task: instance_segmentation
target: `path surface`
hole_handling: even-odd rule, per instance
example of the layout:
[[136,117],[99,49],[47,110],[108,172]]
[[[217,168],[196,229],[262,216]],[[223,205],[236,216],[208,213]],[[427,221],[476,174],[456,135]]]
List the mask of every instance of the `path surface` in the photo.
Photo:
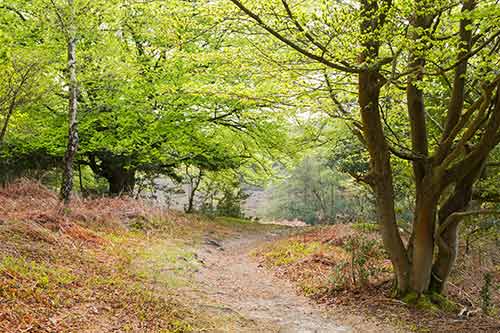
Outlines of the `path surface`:
[[248,319],[242,321],[239,327],[221,325],[219,332],[252,332],[256,331],[263,332],[328,332],[332,333],[343,332],[353,332],[350,327],[343,326],[327,315],[317,306],[311,304],[307,298],[297,295],[293,287],[284,281],[275,277],[259,265],[249,252],[263,243],[279,236],[278,234],[246,234],[221,242],[206,237],[205,245],[198,252],[198,257],[203,265],[197,273],[195,277],[200,287],[198,292],[202,294],[208,302],[215,302],[214,308]]

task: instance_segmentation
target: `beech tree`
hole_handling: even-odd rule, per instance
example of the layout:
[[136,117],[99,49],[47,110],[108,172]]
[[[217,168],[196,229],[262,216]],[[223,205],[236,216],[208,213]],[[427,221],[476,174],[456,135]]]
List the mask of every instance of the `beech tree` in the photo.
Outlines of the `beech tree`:
[[[282,0],[278,1],[254,1],[230,0],[246,16],[273,38],[296,51],[312,64],[310,72],[325,73],[325,87],[337,108],[338,117],[346,119],[369,153],[370,171],[358,179],[370,185],[376,197],[377,216],[385,247],[393,264],[399,295],[434,293],[442,293],[457,254],[459,221],[468,214],[490,212],[486,210],[467,212],[474,188],[491,152],[500,141],[500,76],[498,72],[500,37],[500,8],[496,2],[473,0],[434,2],[430,1],[363,0],[351,2]],[[412,163],[415,204],[411,238],[405,243],[398,228],[395,207],[393,170],[391,159],[403,159]],[[392,118],[398,118],[403,134],[410,139],[395,136],[389,117],[392,112]],[[357,92],[349,91],[348,86],[357,85]],[[324,67],[316,70],[318,64]]]
[[1,4],[0,9],[0,29],[2,33],[0,37],[0,115],[1,119],[0,126],[0,145],[5,141],[11,121],[15,114],[34,104],[50,90],[50,86],[43,82],[48,58],[42,55],[41,49],[35,41],[31,41],[26,37],[40,37],[33,28],[34,24],[29,22],[27,13],[7,4]]
[[[184,165],[188,165],[213,173],[247,166],[254,162],[260,169],[267,168],[271,156],[288,154],[287,111],[279,103],[283,88],[277,83],[286,81],[274,73],[269,73],[263,62],[248,51],[253,50],[245,40],[231,33],[231,22],[221,15],[212,15],[215,5],[203,6],[204,2],[169,1],[165,2],[75,1],[74,25],[78,42],[78,94],[71,94],[78,105],[78,150],[74,156],[73,168],[66,162],[65,180],[73,180],[69,173],[76,165],[83,173],[83,179],[89,179],[89,193],[94,189],[103,190],[107,181],[109,195],[134,194],[136,178],[162,176],[178,179]],[[42,0],[23,2],[7,1],[8,11],[0,6],[0,25],[9,32],[7,42],[0,45],[0,60],[4,52],[13,52],[14,46],[25,45],[27,55],[36,49],[43,55],[44,64],[38,84],[48,92],[31,106],[21,105],[11,120],[12,129],[0,150],[0,170],[8,170],[8,178],[40,173],[32,169],[43,169],[61,173],[64,156],[75,140],[68,141],[68,133],[75,133],[76,123],[68,120],[68,92],[77,92],[71,88],[67,52],[71,12],[66,0]],[[234,65],[244,55],[246,60]]]

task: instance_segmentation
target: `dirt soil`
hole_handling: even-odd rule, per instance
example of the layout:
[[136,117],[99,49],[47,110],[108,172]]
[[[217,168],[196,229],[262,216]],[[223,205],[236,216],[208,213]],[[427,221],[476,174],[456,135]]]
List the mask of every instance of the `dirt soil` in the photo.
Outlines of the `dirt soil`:
[[327,309],[311,302],[308,298],[299,295],[296,289],[289,283],[276,277],[259,264],[256,258],[251,254],[254,249],[283,236],[283,232],[275,231],[266,233],[241,234],[222,241],[210,236],[206,236],[204,244],[197,252],[198,259],[202,265],[195,275],[197,288],[183,291],[193,296],[205,311],[209,310],[213,312],[214,316],[229,314],[240,318],[236,325],[234,320],[223,323],[215,330],[218,332],[302,332],[399,332],[395,329],[357,315],[344,313],[339,309],[331,308]]

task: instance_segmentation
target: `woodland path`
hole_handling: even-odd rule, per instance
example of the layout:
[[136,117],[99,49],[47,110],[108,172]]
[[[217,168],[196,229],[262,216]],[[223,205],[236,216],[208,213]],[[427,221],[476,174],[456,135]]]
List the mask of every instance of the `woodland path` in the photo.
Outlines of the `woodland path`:
[[[311,303],[306,297],[298,295],[293,286],[285,281],[276,277],[270,272],[263,268],[251,254],[252,250],[268,242],[283,236],[278,232],[265,232],[267,233],[249,234],[244,233],[223,241],[218,241],[206,236],[204,245],[197,252],[197,256],[202,265],[194,276],[197,285],[196,289],[190,291],[191,295],[196,297],[200,306],[213,312],[214,316],[226,315],[234,319],[223,323],[217,328],[217,332],[299,332],[303,333],[316,332],[320,333],[327,332],[335,333],[342,332],[392,332],[390,328],[382,327],[370,322],[359,316],[327,312],[319,306]],[[235,323],[234,317],[238,318]]]

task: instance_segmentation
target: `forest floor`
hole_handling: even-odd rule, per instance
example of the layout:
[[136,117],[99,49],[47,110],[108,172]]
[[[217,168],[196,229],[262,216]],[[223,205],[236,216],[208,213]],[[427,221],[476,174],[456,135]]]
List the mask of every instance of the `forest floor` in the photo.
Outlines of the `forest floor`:
[[[262,267],[252,253],[257,247],[289,234],[292,228],[284,226],[263,225],[233,218],[211,218],[159,210],[128,198],[75,199],[69,208],[61,207],[55,193],[40,185],[26,179],[0,189],[0,332],[231,332],[352,332],[347,318],[337,318],[303,296],[299,296],[293,286]],[[357,322],[376,327],[365,323],[360,316]],[[362,332],[378,331],[370,329],[361,329]]]
[[[368,320],[379,325],[392,325],[405,332],[435,332],[500,333],[500,269],[495,237],[490,240],[484,239],[481,245],[477,244],[467,254],[460,245],[460,255],[448,282],[445,306],[437,306],[429,301],[418,306],[411,306],[392,296],[392,269],[375,226],[371,224],[337,224],[335,225],[304,228],[299,232],[272,242],[268,242],[258,247],[253,254],[263,266],[280,278],[293,283],[299,293],[306,295],[318,304],[322,304],[335,314],[361,313]],[[373,330],[373,324],[366,327],[353,325],[354,331],[368,332]],[[489,304],[489,315],[485,315],[481,309],[486,299]],[[491,281],[486,293],[484,275],[490,273]],[[381,331],[391,331],[389,327]]]
[[[418,325],[407,317],[393,318],[408,310],[400,304],[393,308],[376,305],[382,312],[369,306],[355,307],[314,297],[316,282],[307,277],[323,277],[332,255],[319,238],[335,239],[326,229],[265,225],[232,218],[211,218],[159,210],[132,199],[118,198],[75,199],[70,208],[61,208],[56,195],[39,184],[23,180],[0,190],[0,332],[288,332],[434,332],[432,324],[426,326]],[[347,293],[341,299],[360,300],[355,295]],[[430,316],[418,314],[416,318],[425,319]],[[376,299],[389,300],[381,294]],[[449,321],[457,316],[442,317]],[[296,275],[298,266],[303,274]],[[362,300],[363,305],[375,304]]]

